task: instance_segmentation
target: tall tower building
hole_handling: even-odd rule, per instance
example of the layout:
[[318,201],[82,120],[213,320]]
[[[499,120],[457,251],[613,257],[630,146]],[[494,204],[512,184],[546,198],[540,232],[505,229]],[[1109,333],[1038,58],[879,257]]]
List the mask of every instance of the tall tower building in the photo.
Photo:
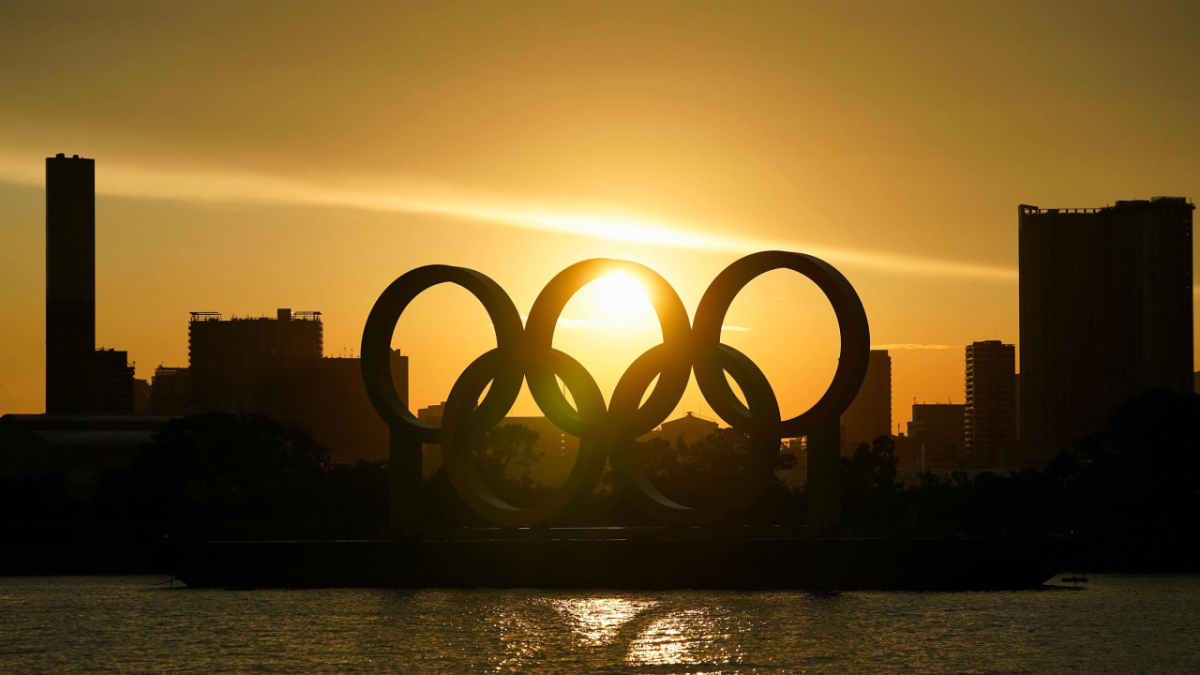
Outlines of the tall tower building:
[[89,413],[95,342],[95,160],[59,155],[46,159],[46,412],[50,414],[82,414]]
[[1002,468],[1015,463],[1014,453],[1017,435],[1017,400],[1015,370],[1015,346],[995,340],[972,343],[966,347],[966,404],[964,410],[964,429],[966,458],[968,465],[974,468]]
[[1106,415],[1133,395],[1161,386],[1182,394],[1193,390],[1192,204],[1179,197],[1161,197],[1148,200],[1118,201],[1115,206],[1084,209],[1045,209],[1023,205],[1019,207],[1021,441],[1026,451],[1045,461],[1067,443],[1093,432]]
[[865,379],[854,401],[841,417],[841,434],[843,453],[852,454],[861,443],[870,443],[878,436],[892,434],[891,415],[891,359],[887,350],[871,350]]

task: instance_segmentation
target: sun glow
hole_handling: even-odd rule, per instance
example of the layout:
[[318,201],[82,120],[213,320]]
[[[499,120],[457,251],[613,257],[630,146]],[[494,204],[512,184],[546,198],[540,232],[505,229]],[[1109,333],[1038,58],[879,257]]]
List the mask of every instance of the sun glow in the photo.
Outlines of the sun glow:
[[635,278],[625,273],[617,272],[608,275],[597,280],[595,296],[602,312],[611,317],[627,319],[636,317],[651,309],[649,299],[645,287]]

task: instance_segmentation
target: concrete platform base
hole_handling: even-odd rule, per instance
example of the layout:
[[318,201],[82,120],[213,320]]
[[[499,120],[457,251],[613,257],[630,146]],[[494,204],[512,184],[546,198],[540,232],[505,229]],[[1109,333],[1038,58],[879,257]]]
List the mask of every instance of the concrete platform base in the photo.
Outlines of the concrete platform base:
[[1017,589],[1039,586],[1070,566],[1065,541],[1048,538],[934,538],[926,539],[761,537],[715,538],[660,536],[620,536],[620,530],[603,533],[507,536],[379,541],[203,542],[171,545],[165,565],[173,575],[193,587],[449,587],[627,589],[884,589],[951,590]]

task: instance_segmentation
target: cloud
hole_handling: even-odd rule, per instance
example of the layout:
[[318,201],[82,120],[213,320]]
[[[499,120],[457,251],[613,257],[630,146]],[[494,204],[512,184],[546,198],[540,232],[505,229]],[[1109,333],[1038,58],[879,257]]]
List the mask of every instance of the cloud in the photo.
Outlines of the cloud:
[[[341,185],[255,173],[200,171],[158,168],[103,162],[97,172],[97,192],[111,196],[191,202],[299,205],[435,215],[493,223],[517,228],[661,247],[742,254],[766,250],[798,250],[835,264],[909,276],[962,278],[1014,282],[1018,277],[1015,269],[874,250],[816,246],[801,242],[717,234],[695,224],[666,222],[637,213],[600,213],[516,200],[438,184],[407,181],[372,182],[369,187]],[[0,155],[0,181],[39,186],[44,182],[43,165]]]
[[[560,318],[556,324],[557,328],[563,330],[627,330],[660,329],[660,324],[656,321],[595,320]],[[748,327],[729,325],[722,325],[722,331],[747,332],[752,330]],[[522,322],[528,321],[528,315],[521,315]]]
[[872,345],[870,349],[877,350],[901,351],[916,350],[953,350],[964,349],[963,345],[927,344],[917,344],[906,343],[902,344],[892,344]]

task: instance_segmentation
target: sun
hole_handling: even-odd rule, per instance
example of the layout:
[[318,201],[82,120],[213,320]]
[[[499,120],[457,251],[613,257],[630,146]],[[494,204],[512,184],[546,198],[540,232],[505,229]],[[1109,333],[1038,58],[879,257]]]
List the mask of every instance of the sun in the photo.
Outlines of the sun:
[[636,279],[630,275],[620,272],[616,272],[596,280],[596,298],[601,310],[608,316],[627,319],[640,315],[650,308],[650,302],[645,287]]

